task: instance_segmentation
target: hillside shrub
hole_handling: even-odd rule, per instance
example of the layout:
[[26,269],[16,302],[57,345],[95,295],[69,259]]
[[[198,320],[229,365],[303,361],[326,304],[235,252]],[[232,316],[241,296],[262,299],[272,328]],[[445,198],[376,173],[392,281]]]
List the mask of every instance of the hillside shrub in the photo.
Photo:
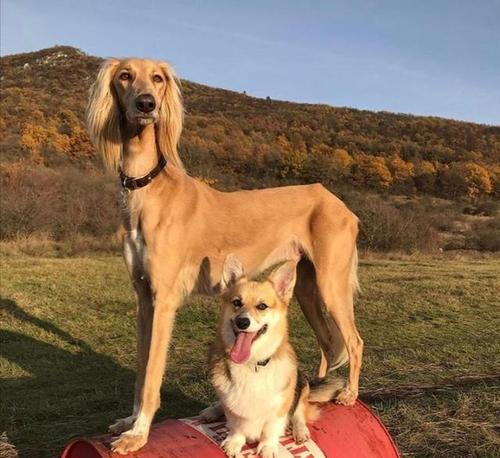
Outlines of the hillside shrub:
[[99,237],[112,235],[117,228],[119,220],[118,183],[103,174],[89,170],[82,171],[74,168],[50,169],[43,167],[36,168],[22,167],[15,168],[11,167],[9,171],[4,171],[0,177],[1,186],[0,207],[1,222],[0,229],[0,238],[6,240],[35,233],[44,234],[53,240],[63,240],[80,235]]
[[473,229],[466,239],[466,248],[481,251],[491,251],[493,252],[500,251],[500,216],[498,216],[485,223],[473,225]]
[[362,249],[377,251],[396,251],[413,252],[418,250],[425,251],[431,251],[437,249],[439,245],[439,240],[437,232],[429,223],[428,219],[422,211],[413,209],[398,209],[390,204],[380,196],[374,195],[348,194],[345,200],[360,220],[359,244]]

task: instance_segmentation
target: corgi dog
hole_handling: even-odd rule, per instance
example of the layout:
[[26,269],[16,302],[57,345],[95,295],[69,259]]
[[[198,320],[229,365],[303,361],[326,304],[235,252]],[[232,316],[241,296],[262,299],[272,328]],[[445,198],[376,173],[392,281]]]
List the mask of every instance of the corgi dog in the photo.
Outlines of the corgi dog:
[[317,418],[317,408],[310,402],[327,402],[346,386],[343,380],[332,378],[323,379],[313,386],[300,374],[296,355],[288,339],[287,309],[293,293],[296,277],[296,261],[288,261],[277,268],[263,281],[250,281],[245,276],[242,265],[236,257],[229,255],[224,262],[221,285],[223,304],[218,326],[217,337],[210,354],[210,378],[220,401],[201,412],[201,416],[207,421],[213,421],[225,413],[229,434],[221,445],[228,457],[239,458],[245,443],[259,442],[257,452],[263,458],[275,458],[278,454],[280,436],[290,427],[296,442],[301,443],[308,440],[310,436],[306,423]]

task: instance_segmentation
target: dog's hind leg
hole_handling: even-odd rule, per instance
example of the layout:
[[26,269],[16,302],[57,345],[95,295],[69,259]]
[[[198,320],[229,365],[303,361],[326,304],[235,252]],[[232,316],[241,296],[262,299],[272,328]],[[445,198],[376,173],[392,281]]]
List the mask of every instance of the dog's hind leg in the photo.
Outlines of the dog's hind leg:
[[217,401],[208,407],[201,411],[199,415],[201,416],[204,421],[208,422],[212,422],[217,420],[223,416],[224,414],[224,410],[221,403]]
[[335,322],[342,336],[349,355],[349,374],[347,386],[337,395],[337,401],[346,405],[352,405],[358,396],[360,371],[362,359],[363,342],[357,330],[354,317],[353,297],[357,284],[357,253],[356,248],[357,218],[349,212],[335,222],[329,221],[325,218],[317,222],[314,228],[317,233],[315,250],[313,254],[313,261],[316,269],[317,283],[327,311]]
[[321,359],[318,371],[318,377],[323,378],[329,369],[335,369],[346,363],[348,359],[348,355],[344,340],[336,324],[328,314],[325,314],[326,310],[317,285],[315,268],[311,262],[307,258],[303,258],[298,264],[297,269],[297,280],[295,288],[295,294],[301,308],[306,318],[313,329],[317,338],[321,352]]

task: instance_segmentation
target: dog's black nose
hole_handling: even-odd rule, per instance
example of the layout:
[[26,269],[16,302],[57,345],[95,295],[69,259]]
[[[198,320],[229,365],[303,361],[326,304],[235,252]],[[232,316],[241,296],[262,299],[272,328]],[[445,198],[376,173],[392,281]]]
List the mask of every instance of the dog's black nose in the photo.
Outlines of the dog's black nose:
[[149,94],[145,94],[138,96],[136,99],[136,106],[139,111],[143,113],[149,113],[153,111],[155,109],[156,105],[155,100],[153,96]]
[[246,317],[238,317],[235,319],[235,323],[238,329],[244,330],[248,328],[250,325],[250,319]]

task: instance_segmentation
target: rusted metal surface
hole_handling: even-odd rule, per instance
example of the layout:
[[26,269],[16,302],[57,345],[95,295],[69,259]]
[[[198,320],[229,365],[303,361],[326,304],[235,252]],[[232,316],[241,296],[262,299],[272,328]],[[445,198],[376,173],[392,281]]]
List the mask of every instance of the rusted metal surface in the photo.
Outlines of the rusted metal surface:
[[[311,433],[311,440],[303,444],[296,444],[290,435],[281,437],[279,458],[400,458],[396,446],[382,423],[366,405],[359,401],[352,408],[330,403],[322,406],[320,419],[309,426]],[[151,432],[147,445],[142,449],[126,456],[138,458],[221,458],[225,456],[219,445],[228,433],[224,420],[208,424],[203,422],[197,417],[178,420],[167,420],[154,426]],[[92,439],[74,439],[64,450],[61,458],[118,458],[123,456],[109,452],[110,434]],[[248,444],[241,453],[245,458],[255,457],[256,444]]]

